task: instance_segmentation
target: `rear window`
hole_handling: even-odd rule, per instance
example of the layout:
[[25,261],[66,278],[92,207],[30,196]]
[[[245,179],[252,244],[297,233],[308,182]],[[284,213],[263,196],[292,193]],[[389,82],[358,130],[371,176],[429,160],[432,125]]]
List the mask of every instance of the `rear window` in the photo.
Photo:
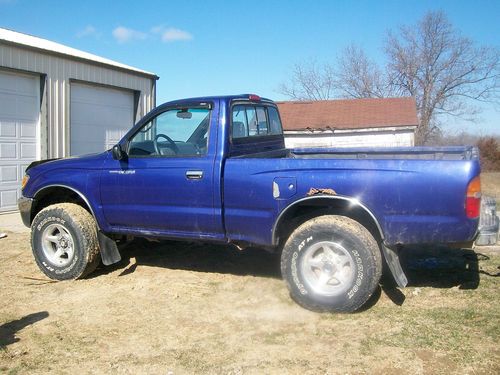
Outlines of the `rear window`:
[[232,138],[234,139],[259,136],[276,135],[282,134],[282,128],[277,109],[273,107],[268,106],[250,105],[244,104],[242,105],[234,105],[232,111]]

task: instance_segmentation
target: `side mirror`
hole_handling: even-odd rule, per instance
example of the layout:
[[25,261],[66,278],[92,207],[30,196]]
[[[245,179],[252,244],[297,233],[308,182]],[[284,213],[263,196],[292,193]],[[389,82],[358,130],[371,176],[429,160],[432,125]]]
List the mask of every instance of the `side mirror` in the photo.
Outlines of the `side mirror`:
[[121,148],[119,144],[118,144],[114,146],[113,145],[112,152],[113,159],[117,160],[121,160],[125,158],[126,154]]

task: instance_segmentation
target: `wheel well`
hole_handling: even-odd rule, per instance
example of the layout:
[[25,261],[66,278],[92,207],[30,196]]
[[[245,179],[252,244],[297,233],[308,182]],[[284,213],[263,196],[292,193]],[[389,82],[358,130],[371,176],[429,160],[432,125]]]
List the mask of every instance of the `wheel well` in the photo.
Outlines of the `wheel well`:
[[31,213],[30,222],[32,222],[35,217],[40,211],[49,206],[53,204],[62,203],[72,203],[77,204],[85,209],[93,216],[92,211],[85,200],[75,191],[65,187],[56,186],[52,187],[46,188],[37,193],[34,199],[34,204],[32,208]]
[[380,243],[383,239],[383,234],[379,225],[374,217],[366,208],[350,199],[318,197],[318,198],[304,200],[287,209],[283,213],[276,224],[273,234],[273,240],[275,245],[280,245],[288,238],[292,231],[305,222],[315,217],[323,215],[336,215],[348,217],[358,222],[366,228],[374,237],[376,241]]

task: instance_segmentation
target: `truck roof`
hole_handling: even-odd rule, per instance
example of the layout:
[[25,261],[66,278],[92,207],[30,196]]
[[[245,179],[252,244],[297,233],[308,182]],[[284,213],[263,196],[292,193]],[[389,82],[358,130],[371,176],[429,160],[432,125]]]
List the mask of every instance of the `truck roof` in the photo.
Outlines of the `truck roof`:
[[219,100],[228,101],[236,100],[240,99],[247,100],[253,97],[259,97],[261,102],[274,102],[270,99],[264,98],[254,94],[240,94],[238,95],[229,95],[211,96],[197,97],[180,99],[167,102],[160,105],[163,106],[168,106],[180,104],[188,102],[199,102]]

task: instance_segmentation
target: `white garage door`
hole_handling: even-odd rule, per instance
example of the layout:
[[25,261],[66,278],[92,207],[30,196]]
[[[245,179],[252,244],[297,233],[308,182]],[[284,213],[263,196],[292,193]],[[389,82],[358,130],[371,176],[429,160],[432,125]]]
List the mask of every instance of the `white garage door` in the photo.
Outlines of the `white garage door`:
[[104,151],[110,148],[119,141],[124,134],[133,126],[134,106],[134,97],[132,91],[127,91],[77,83],[71,83],[70,124],[71,139],[70,150],[71,155],[79,155]]
[[17,199],[20,195],[20,183],[27,165],[39,157],[38,128],[40,113],[39,86],[39,77],[4,72],[0,72],[0,213],[17,209]]

